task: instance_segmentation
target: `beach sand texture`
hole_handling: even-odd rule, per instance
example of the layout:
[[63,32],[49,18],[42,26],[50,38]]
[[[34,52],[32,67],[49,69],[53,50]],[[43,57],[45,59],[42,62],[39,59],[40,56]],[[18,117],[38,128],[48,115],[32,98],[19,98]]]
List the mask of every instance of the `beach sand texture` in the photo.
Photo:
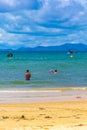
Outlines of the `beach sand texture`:
[[59,102],[35,103],[8,103],[0,104],[0,130],[87,130],[87,101],[67,101],[63,102]]

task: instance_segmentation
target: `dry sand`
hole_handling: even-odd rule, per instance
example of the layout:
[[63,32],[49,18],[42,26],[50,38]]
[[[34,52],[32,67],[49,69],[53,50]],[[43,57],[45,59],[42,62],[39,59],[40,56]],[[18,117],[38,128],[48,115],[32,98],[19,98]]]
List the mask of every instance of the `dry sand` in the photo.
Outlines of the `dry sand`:
[[44,103],[18,103],[0,104],[0,130],[87,130],[87,101],[68,101],[64,102],[60,102]]

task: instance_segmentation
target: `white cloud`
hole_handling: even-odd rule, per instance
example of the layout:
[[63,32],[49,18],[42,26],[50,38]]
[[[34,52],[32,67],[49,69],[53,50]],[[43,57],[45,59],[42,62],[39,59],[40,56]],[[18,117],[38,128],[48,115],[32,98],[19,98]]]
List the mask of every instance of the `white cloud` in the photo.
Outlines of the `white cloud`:
[[0,12],[5,12],[16,11],[22,9],[31,9],[38,10],[36,9],[40,8],[41,4],[42,3],[37,0],[19,0],[21,1],[15,0],[0,0]]
[[32,46],[32,47],[40,45],[45,45],[43,46],[52,45],[56,45],[63,44],[67,42],[82,42],[86,43],[87,39],[87,35],[86,37],[87,31],[87,16],[86,18],[87,12],[87,1],[85,0],[19,0],[21,1],[15,0],[1,0],[0,3],[0,28],[0,43],[6,44],[12,46]]

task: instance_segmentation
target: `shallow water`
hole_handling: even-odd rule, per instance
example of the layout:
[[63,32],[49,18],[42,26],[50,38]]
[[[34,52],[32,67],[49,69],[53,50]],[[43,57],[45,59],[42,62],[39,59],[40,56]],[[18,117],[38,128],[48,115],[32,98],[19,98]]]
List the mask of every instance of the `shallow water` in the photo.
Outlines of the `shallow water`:
[[[77,100],[76,96],[80,95],[82,101],[82,99],[86,99],[87,91],[87,67],[86,69],[87,61],[87,53],[79,53],[75,54],[73,58],[70,58],[70,55],[66,53],[50,52],[13,52],[13,56],[12,58],[8,58],[6,52],[1,52],[0,55],[0,102],[35,102],[40,101],[44,102],[49,101],[56,101],[73,100]],[[31,73],[31,80],[27,81],[25,79],[25,73],[27,69],[29,69]],[[53,74],[49,72],[51,69],[55,69],[59,70],[57,74]]]
[[[9,89],[14,88],[20,89],[39,88],[48,88],[71,87],[86,87],[87,85],[87,67],[86,69],[87,61],[87,53],[79,53],[75,54],[73,58],[70,58],[70,55],[66,53],[52,52],[13,52],[13,56],[14,55],[12,58],[8,58],[6,55],[8,54],[5,52],[1,52],[0,55],[0,89]],[[29,69],[31,73],[31,79],[30,81],[26,81],[25,78],[25,72],[28,68]],[[52,74],[48,72],[52,69],[57,69],[58,71],[58,73],[56,74]]]

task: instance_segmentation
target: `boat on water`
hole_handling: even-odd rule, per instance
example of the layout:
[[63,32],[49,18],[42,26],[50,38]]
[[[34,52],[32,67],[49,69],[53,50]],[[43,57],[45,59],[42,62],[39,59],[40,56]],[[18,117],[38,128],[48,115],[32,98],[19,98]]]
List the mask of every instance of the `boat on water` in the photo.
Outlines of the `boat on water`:
[[69,49],[68,54],[76,54],[78,52],[74,50],[70,50]]
[[9,52],[7,55],[7,57],[13,57],[13,53]]

